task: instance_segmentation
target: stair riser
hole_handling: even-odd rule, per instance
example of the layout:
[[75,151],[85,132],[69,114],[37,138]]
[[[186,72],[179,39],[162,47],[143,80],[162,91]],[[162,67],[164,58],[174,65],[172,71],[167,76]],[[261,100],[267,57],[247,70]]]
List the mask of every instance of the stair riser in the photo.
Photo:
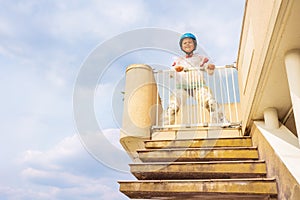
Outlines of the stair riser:
[[222,164],[216,163],[192,164],[168,164],[170,165],[161,164],[149,165],[151,164],[137,165],[131,165],[131,172],[137,179],[141,180],[170,179],[205,179],[228,178],[249,178],[266,177],[266,166],[263,162],[261,163],[228,163]]
[[253,195],[257,195],[257,197],[266,197],[271,196],[273,197],[277,195],[277,187],[275,181],[257,180],[255,181],[251,180],[222,181],[216,181],[183,181],[173,182],[169,181],[149,182],[120,182],[120,191],[127,195],[128,197],[133,198],[141,199],[142,198],[159,198],[157,197],[181,198],[190,197],[198,195],[218,195],[222,200],[222,195],[225,197],[229,195],[233,196],[234,195],[241,197],[245,197]]
[[149,141],[145,142],[145,148],[147,149],[151,149],[172,148],[191,148],[212,147],[250,147],[252,146],[252,142],[250,138],[242,139],[238,139],[234,138],[236,139],[218,139],[214,140],[210,139],[202,140],[187,140],[167,141]]
[[186,161],[190,162],[197,161],[203,161],[224,160],[257,160],[258,158],[258,153],[256,149],[239,149],[233,150],[235,149],[223,150],[218,149],[202,150],[197,150],[188,149],[184,150],[170,150],[150,151],[138,152],[139,156],[140,159],[144,162],[165,162]]

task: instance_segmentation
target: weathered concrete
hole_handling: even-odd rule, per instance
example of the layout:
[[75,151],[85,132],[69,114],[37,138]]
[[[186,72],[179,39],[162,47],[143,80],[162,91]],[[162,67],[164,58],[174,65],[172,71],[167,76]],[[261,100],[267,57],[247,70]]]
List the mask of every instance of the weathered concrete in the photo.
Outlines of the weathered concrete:
[[164,198],[171,199],[183,199],[194,198],[199,199],[200,196],[205,196],[210,199],[217,199],[228,198],[228,196],[234,199],[243,199],[248,196],[258,199],[262,199],[276,196],[277,190],[276,183],[274,179],[268,179],[260,178],[258,179],[226,179],[190,180],[170,180],[148,181],[120,181],[120,191],[127,195],[129,198],[144,199],[155,198],[160,199]]
[[207,179],[218,178],[216,179],[225,178],[247,178],[266,177],[266,166],[264,161],[212,161],[208,162],[196,162],[190,163],[190,162],[156,163],[150,163],[130,164],[131,172],[136,178],[140,180],[171,179],[176,179],[180,180],[185,179]]
[[145,148],[137,151],[139,158],[143,163],[130,164],[132,174],[140,181],[120,181],[120,191],[130,198],[139,199],[215,199],[242,199],[246,200],[273,199],[277,199],[277,189],[276,180],[272,178],[267,178],[265,161],[259,160],[258,149],[252,146],[252,141],[250,137],[230,137],[228,138],[216,138],[176,140],[149,140],[145,141]]
[[152,69],[150,66],[142,64],[135,64],[127,67],[126,72],[126,82],[124,100],[124,106],[122,127],[120,130],[120,142],[124,148],[128,153],[134,161],[138,161],[136,154],[136,149],[143,146],[143,140],[150,139],[150,129],[152,125],[154,125],[156,117],[159,113],[156,113],[157,109],[156,108],[161,105],[158,97],[157,87],[153,73]]
[[287,130],[283,125],[278,129],[270,131],[264,126],[264,122],[254,122],[254,126],[251,133],[252,137],[253,143],[258,146],[260,154],[260,158],[265,160],[267,164],[267,172],[268,176],[275,177],[278,182],[278,199],[300,200],[300,185],[299,187],[300,175],[299,167],[300,159],[300,151],[297,139],[292,133]]
[[162,149],[142,150],[138,150],[139,158],[144,162],[162,162],[183,161],[198,161],[221,160],[241,160],[258,159],[258,155],[257,148],[253,147],[223,147],[221,148],[198,148],[176,149]]
[[172,148],[191,148],[212,147],[250,147],[252,146],[252,142],[250,137],[232,137],[228,138],[215,138],[199,139],[195,139],[175,140],[165,140],[155,141],[151,140],[145,141],[145,148],[148,149]]
[[186,139],[215,138],[239,137],[241,136],[241,132],[239,128],[229,128],[231,127],[224,128],[216,127],[218,128],[210,127],[191,127],[185,128],[187,127],[177,126],[179,127],[173,126],[175,127],[158,130],[154,129],[150,139],[154,140],[165,140],[170,139],[168,140]]

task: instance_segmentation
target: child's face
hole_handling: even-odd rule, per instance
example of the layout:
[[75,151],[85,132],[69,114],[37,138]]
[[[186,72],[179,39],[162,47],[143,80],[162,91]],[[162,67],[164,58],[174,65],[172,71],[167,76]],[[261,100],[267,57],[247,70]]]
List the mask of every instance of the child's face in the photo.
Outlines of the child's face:
[[182,45],[182,50],[187,53],[192,53],[190,52],[194,51],[195,46],[193,40],[194,39],[189,38],[185,38],[184,40],[183,38]]

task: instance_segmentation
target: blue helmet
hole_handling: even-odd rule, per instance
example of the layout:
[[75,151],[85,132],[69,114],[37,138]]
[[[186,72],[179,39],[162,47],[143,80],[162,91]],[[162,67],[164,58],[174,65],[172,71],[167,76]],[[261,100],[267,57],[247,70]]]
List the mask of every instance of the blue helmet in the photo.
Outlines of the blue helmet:
[[196,49],[197,45],[197,40],[195,36],[196,35],[194,35],[191,33],[186,33],[182,35],[179,42],[180,47],[182,50],[182,43],[183,39],[188,38],[189,38],[193,39],[195,48],[194,51]]
[[195,34],[194,36],[192,33],[186,33],[182,35],[180,39],[181,40],[183,40],[185,38],[191,38],[195,40],[196,40]]

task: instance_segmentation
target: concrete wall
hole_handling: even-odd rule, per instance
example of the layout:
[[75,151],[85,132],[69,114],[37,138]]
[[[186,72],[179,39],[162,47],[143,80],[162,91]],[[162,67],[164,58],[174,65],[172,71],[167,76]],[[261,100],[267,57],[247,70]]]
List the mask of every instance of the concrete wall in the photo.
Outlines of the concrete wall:
[[265,160],[267,164],[267,175],[270,177],[275,177],[277,181],[278,190],[279,192],[278,199],[283,200],[300,200],[300,188],[299,184],[300,180],[300,172],[299,168],[300,158],[300,151],[298,141],[297,139],[285,126],[281,125],[281,127],[277,129],[269,130],[262,121],[256,121],[251,131],[252,140],[254,146],[258,146],[259,154],[260,159]]
[[[285,57],[287,52],[291,49],[300,48],[300,13],[299,15],[300,4],[300,0],[247,0],[245,10],[237,64],[238,70],[241,105],[241,117],[243,122],[242,127],[243,134],[251,134],[254,145],[258,146],[261,159],[267,160],[268,176],[275,177],[277,181],[279,193],[278,199],[300,199],[300,191],[299,187],[300,179],[300,172],[299,168],[300,158],[300,149],[293,118],[288,118],[293,106],[291,100],[290,88],[288,82],[289,78],[285,66]],[[283,125],[278,128],[268,129],[263,122],[265,111],[269,108],[274,108],[278,113],[275,119],[287,124],[289,128],[294,134]]]
[[[124,148],[126,150],[133,160],[138,162],[137,154],[136,153],[136,149],[140,149],[144,148],[144,140],[150,139],[150,129],[154,124],[156,120],[156,116],[161,114],[160,113],[155,112],[161,110],[160,101],[157,90],[157,86],[154,77],[152,69],[150,66],[142,64],[135,64],[127,67],[126,72],[126,80],[124,100],[124,106],[122,127],[120,131],[120,142]],[[160,109],[156,109],[158,105]]]
[[258,84],[264,79],[263,67],[265,68],[265,63],[274,29],[276,21],[276,17],[279,13],[279,11],[282,1],[280,0],[248,0],[245,7],[245,11],[241,36],[238,59],[237,66],[238,70],[241,104],[241,110],[243,122],[243,131],[252,123],[251,118],[255,117],[257,119],[262,117],[261,113],[254,113],[256,104],[259,99],[261,85]]

